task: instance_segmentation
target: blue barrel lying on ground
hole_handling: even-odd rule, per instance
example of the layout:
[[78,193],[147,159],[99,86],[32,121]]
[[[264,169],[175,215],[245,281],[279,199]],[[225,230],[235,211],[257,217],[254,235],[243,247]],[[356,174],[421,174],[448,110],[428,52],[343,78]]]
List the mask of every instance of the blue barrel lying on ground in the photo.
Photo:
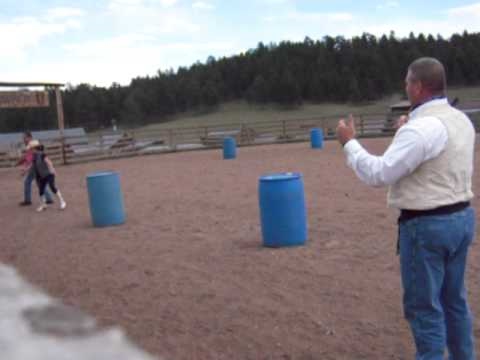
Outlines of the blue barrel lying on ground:
[[323,147],[323,130],[318,128],[313,128],[310,133],[311,145],[312,148],[317,149],[322,149]]
[[98,172],[87,175],[87,185],[90,209],[92,220],[95,227],[102,227],[123,224],[125,221],[125,215],[122,192],[121,191],[119,174],[115,172]]
[[278,173],[262,176],[259,180],[259,200],[263,245],[269,247],[279,247],[299,245],[305,244],[307,237],[307,224],[304,194],[304,188],[302,174],[298,173]]
[[235,138],[231,137],[227,137],[223,139],[223,158],[226,159],[235,159],[236,157],[236,143]]

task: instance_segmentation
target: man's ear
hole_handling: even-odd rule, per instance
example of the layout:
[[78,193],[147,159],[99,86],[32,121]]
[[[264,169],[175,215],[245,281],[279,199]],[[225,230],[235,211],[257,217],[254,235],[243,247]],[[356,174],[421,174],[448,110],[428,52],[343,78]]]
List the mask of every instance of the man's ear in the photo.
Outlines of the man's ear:
[[417,95],[421,95],[425,92],[425,88],[421,82],[419,81],[416,82],[416,87]]

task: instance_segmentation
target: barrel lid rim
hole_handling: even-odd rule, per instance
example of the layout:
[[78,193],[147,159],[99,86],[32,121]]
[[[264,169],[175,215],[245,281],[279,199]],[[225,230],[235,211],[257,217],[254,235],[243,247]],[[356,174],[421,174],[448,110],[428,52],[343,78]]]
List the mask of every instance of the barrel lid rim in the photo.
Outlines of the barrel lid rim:
[[87,178],[100,177],[105,176],[118,175],[118,173],[114,171],[99,171],[97,172],[91,173],[87,175]]
[[260,181],[273,181],[290,180],[297,179],[302,177],[302,174],[298,172],[282,172],[280,173],[273,173],[265,174],[260,177]]

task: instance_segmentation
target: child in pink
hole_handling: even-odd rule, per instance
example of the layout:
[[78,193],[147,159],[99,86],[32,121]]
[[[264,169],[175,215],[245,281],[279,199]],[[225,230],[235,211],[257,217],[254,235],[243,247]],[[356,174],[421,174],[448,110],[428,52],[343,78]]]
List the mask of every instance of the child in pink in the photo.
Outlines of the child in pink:
[[35,147],[32,166],[34,170],[35,176],[37,180],[40,194],[41,204],[36,210],[40,212],[47,209],[47,200],[45,196],[45,191],[48,184],[51,190],[58,198],[60,202],[60,209],[62,210],[66,208],[66,203],[62,196],[62,195],[55,185],[55,179],[56,173],[53,164],[49,158],[45,155],[43,145],[39,145]]

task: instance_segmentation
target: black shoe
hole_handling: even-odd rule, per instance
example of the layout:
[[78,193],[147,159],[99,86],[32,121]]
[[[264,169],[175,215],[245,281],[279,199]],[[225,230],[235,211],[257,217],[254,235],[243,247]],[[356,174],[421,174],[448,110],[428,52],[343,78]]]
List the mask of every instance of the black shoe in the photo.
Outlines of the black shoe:
[[22,201],[24,202],[20,202],[19,205],[20,206],[30,206],[32,203],[29,201]]
[[52,200],[48,200],[47,199],[46,204],[52,204],[55,202]]

